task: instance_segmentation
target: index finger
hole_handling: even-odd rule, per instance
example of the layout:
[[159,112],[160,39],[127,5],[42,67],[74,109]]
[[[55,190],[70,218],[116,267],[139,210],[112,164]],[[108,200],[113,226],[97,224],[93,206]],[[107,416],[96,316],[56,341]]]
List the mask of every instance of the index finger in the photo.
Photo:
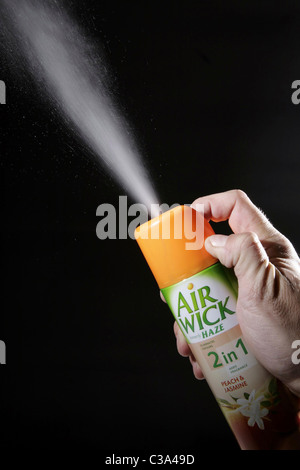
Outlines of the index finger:
[[210,220],[217,222],[228,220],[230,226],[234,233],[255,232],[261,240],[266,239],[278,234],[277,230],[272,225],[264,214],[257,208],[243,191],[239,190],[232,190],[198,198],[192,203],[191,207],[197,210],[197,204],[203,204],[205,218],[209,221]]

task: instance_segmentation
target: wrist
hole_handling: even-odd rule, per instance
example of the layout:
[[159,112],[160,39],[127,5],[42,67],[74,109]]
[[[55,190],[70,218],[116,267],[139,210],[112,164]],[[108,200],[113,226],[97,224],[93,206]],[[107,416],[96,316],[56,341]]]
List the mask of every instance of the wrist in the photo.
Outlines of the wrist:
[[288,437],[283,438],[281,442],[276,450],[300,450],[300,431],[299,429],[287,436]]

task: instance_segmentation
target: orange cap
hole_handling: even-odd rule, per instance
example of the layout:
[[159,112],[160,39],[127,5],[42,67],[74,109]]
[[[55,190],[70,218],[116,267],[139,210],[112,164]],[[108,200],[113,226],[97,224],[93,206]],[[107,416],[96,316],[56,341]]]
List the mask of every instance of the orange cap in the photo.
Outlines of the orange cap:
[[207,237],[214,234],[213,229],[203,215],[188,206],[178,206],[141,225],[135,231],[135,237],[157,282],[160,289],[164,288],[177,283],[199,272],[216,263],[218,260],[211,256],[204,248],[204,242]]

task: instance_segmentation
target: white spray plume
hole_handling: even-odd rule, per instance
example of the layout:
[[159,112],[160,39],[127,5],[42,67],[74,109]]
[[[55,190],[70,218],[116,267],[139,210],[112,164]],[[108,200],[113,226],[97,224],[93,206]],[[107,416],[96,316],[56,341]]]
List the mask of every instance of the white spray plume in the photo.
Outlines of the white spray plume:
[[119,183],[134,200],[145,205],[149,209],[152,204],[158,204],[157,198],[150,182],[140,154],[124,120],[108,92],[105,76],[105,66],[101,57],[102,70],[95,66],[100,62],[90,55],[91,47],[77,25],[55,0],[50,5],[42,1],[22,0],[2,0],[3,4],[9,13],[14,25],[16,33],[21,41],[22,51],[29,61],[35,73],[39,73],[50,97],[55,99],[67,118],[71,120],[85,142],[102,161]]

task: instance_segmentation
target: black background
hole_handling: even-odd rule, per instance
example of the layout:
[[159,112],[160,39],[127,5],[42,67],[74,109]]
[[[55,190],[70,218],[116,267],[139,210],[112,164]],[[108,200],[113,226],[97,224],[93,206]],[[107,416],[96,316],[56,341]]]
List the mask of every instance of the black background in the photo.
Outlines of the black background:
[[[172,316],[160,299],[157,286],[134,240],[99,240],[96,236],[96,207],[103,202],[118,205],[118,196],[125,193],[99,166],[76,136],[64,123],[39,90],[31,76],[17,72],[2,40],[0,77],[7,85],[7,104],[0,107],[1,129],[1,253],[2,267],[0,337],[7,345],[7,365],[1,368],[0,407],[1,443],[2,447],[51,449],[94,448],[107,452],[111,451],[171,449],[178,452],[218,448],[238,449],[235,441],[205,382],[195,381],[188,361],[176,353]],[[291,83],[300,78],[300,2],[232,1],[203,1],[125,2],[84,0],[65,3],[99,49],[103,49],[112,79],[112,90],[135,134],[151,173],[161,202],[189,203],[199,196],[235,188],[242,188],[299,250],[299,133],[300,107],[291,103]]]

